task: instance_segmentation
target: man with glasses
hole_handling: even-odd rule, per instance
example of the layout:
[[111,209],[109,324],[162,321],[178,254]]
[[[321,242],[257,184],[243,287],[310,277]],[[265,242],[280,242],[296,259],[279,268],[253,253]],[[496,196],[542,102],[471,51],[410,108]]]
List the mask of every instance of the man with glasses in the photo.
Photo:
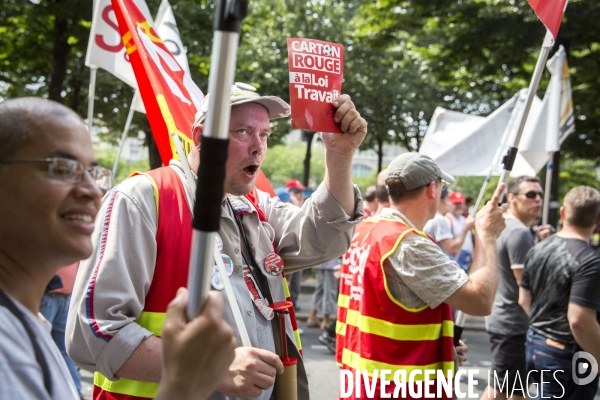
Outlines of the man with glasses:
[[[38,399],[73,400],[80,399],[66,364],[50,334],[51,325],[39,312],[41,300],[48,283],[60,268],[91,256],[93,248],[91,238],[103,190],[110,186],[110,172],[99,166],[93,151],[91,138],[83,122],[76,113],[59,103],[39,98],[17,98],[0,102],[0,254],[0,399]],[[165,369],[158,399],[206,399],[223,375],[233,357],[233,337],[231,329],[223,320],[223,298],[212,292],[205,313],[189,323],[184,320],[188,292],[183,288],[169,307],[165,321],[163,357]]]
[[[393,381],[396,371],[404,371],[407,378],[413,369],[441,369],[446,377],[453,377],[455,355],[451,306],[472,315],[486,315],[490,312],[498,277],[497,257],[495,241],[504,226],[503,210],[497,203],[504,185],[500,186],[492,199],[477,216],[476,225],[480,242],[476,249],[472,272],[469,276],[437,246],[433,240],[422,232],[425,223],[433,217],[438,209],[444,181],[453,183],[453,177],[443,172],[430,157],[416,153],[404,153],[393,160],[388,167],[386,184],[391,206],[382,210],[380,216],[364,220],[358,225],[349,250],[343,258],[338,305],[336,362],[344,369],[354,374],[356,370],[368,370],[372,377],[374,368],[380,371],[389,370],[388,379]],[[466,346],[457,347],[460,362],[466,360]],[[380,384],[378,378],[374,398],[382,398]],[[386,393],[393,393],[395,384],[389,384]],[[427,391],[438,393],[434,385]],[[450,400],[452,395],[437,397]],[[363,384],[360,393],[366,393]]]
[[[528,318],[524,311],[518,303],[520,283],[527,253],[534,246],[534,236],[531,227],[537,223],[541,213],[544,194],[539,179],[535,177],[521,176],[509,181],[507,188],[508,209],[505,214],[506,228],[497,240],[498,257],[500,264],[500,278],[491,316],[485,318],[491,344],[492,362],[491,370],[499,379],[495,380],[493,375],[482,395],[481,399],[522,399],[526,394],[519,390],[511,391],[516,380],[519,389],[519,381],[526,377],[525,347]],[[508,385],[501,386],[506,373],[508,377]]]

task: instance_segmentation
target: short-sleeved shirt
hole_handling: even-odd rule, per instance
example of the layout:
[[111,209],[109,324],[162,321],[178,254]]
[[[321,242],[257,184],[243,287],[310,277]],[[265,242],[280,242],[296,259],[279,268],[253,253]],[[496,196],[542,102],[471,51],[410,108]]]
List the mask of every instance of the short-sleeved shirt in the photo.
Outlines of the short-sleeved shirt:
[[530,328],[534,331],[544,336],[564,344],[575,344],[576,342],[571,332],[567,318],[568,304],[572,303],[596,310],[600,313],[600,256],[591,247],[588,243],[580,239],[564,238],[554,235],[534,246],[529,254],[526,262],[522,280],[521,287],[530,291],[532,299],[531,305]]
[[50,333],[52,326],[40,313],[37,317],[18,302],[13,300],[17,308],[22,312],[35,334],[35,338],[48,365],[53,393],[48,393],[44,385],[42,368],[36,359],[34,348],[27,332],[18,318],[13,315],[7,308],[0,306],[0,399],[45,399],[56,400],[79,399],[74,383],[65,362]]
[[519,290],[513,269],[522,269],[528,252],[534,246],[534,239],[532,231],[517,218],[506,215],[506,227],[502,232],[496,243],[500,266],[498,287],[494,301],[491,315],[485,318],[487,332],[511,336],[525,334],[528,328],[528,318],[522,307],[518,304]]
[[[454,237],[449,221],[439,212],[437,212],[434,218],[428,221],[424,227],[423,231],[434,239],[438,243],[444,240],[451,239]],[[443,252],[447,254],[444,249],[440,246]]]
[[[452,237],[456,237],[460,235],[466,223],[466,219],[463,215],[457,217],[450,213],[446,213],[445,218],[451,227]],[[472,254],[474,250],[473,237],[471,232],[469,231],[466,235],[462,245],[460,249]]]
[[[394,298],[410,308],[417,308],[426,305],[434,309],[445,301],[468,281],[468,276],[455,261],[451,261],[434,242],[428,238],[418,235],[407,235],[400,243],[396,250],[384,263],[384,270],[389,289]],[[382,218],[398,219],[414,228],[413,224],[406,217],[396,210],[389,208],[384,208],[381,213]]]

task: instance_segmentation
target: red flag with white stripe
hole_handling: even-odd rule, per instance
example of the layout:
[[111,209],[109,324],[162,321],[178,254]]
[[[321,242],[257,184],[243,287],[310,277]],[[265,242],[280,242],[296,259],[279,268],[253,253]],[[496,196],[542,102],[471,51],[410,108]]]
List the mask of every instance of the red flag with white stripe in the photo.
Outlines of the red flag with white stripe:
[[556,39],[566,5],[567,0],[529,0],[530,4],[539,18],[550,32],[551,32],[554,38]]
[[152,24],[139,9],[133,0],[111,0],[125,47],[133,68],[144,105],[146,109],[148,118],[163,164],[167,165],[172,158],[177,158],[176,152],[170,134],[176,133],[186,153],[190,151],[193,146],[191,129],[196,111],[199,107],[204,96],[185,69],[180,66],[158,35]]

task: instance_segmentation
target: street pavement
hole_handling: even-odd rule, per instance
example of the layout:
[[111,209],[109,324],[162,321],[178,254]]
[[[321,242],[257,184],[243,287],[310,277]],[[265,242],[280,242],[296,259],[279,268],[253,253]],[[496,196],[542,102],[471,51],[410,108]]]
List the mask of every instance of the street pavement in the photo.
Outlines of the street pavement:
[[[309,285],[303,285],[303,292],[300,296],[298,316],[299,326],[303,331],[301,337],[303,348],[305,367],[308,375],[310,396],[311,400],[338,400],[339,380],[339,369],[335,363],[335,355],[317,340],[322,331],[318,328],[307,328],[305,322],[311,307],[311,285],[309,280]],[[474,378],[478,381],[475,385],[474,390],[475,396],[467,396],[466,398],[478,399],[487,386],[487,376],[491,364],[490,347],[487,334],[483,329],[482,319],[472,317],[467,324],[463,336],[469,348],[468,355],[468,361],[461,367],[468,371],[473,370]],[[85,399],[91,399],[91,387],[93,379],[91,372],[81,370],[83,391]],[[461,390],[467,394],[466,380],[461,383]],[[600,393],[594,399],[600,400]]]

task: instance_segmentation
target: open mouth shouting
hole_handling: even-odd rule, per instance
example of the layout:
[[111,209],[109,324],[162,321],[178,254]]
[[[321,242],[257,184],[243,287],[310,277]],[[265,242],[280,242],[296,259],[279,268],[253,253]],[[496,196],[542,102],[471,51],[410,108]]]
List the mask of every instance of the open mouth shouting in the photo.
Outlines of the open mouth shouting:
[[254,179],[257,175],[258,170],[260,166],[259,164],[252,164],[250,165],[249,165],[244,168],[243,169],[244,174],[250,179]]

